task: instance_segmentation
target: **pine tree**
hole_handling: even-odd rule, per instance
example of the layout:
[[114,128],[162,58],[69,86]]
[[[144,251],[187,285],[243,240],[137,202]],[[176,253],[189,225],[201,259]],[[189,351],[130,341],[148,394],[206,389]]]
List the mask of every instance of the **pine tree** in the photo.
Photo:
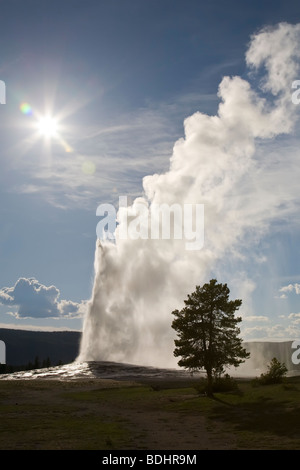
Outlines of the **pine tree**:
[[40,363],[38,355],[37,357],[36,355],[34,364],[33,368],[35,369],[39,369],[40,367]]
[[171,313],[176,317],[171,324],[177,333],[179,338],[175,340],[174,357],[182,357],[177,364],[192,371],[204,369],[207,375],[207,394],[212,397],[213,383],[214,377],[219,376],[224,372],[226,367],[231,366],[236,367],[251,355],[242,347],[242,340],[237,336],[241,333],[238,324],[243,319],[233,316],[242,304],[242,300],[229,300],[230,291],[226,284],[218,284],[217,280],[213,279],[208,283],[201,286],[196,286],[196,290],[184,301],[185,306],[181,311],[175,310]]

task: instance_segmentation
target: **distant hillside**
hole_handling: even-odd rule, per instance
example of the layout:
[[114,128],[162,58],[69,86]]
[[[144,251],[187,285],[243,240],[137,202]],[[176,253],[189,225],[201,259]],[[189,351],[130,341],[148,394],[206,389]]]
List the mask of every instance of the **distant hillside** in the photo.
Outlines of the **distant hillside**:
[[[37,356],[41,363],[49,358],[52,366],[59,364],[68,364],[74,361],[78,355],[79,351],[81,336],[81,332],[71,331],[58,331],[52,332],[34,331],[0,328],[0,340],[4,341],[6,345],[6,364],[13,366],[20,366],[27,365],[29,362],[34,363]],[[266,371],[267,366],[273,357],[285,363],[289,371],[295,371],[300,372],[300,365],[296,365],[292,363],[292,355],[295,350],[291,348],[292,341],[276,342],[267,342],[245,342],[244,345],[251,355],[250,359],[248,360],[237,369],[240,371],[250,371],[256,375]]]
[[32,331],[12,329],[0,328],[0,340],[4,341],[6,346],[6,364],[15,366],[19,366],[34,362],[37,356],[41,362],[49,358],[52,365],[56,365],[60,362],[66,364],[74,361],[78,354],[79,350],[81,336],[81,332],[71,331],[56,331],[52,332],[40,331]]

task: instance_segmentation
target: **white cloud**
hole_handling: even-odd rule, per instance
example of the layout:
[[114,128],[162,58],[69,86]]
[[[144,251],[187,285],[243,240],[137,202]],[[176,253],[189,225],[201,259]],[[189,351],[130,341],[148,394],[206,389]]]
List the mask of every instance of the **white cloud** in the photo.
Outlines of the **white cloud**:
[[268,328],[259,326],[255,326],[253,327],[243,328],[242,335],[243,333],[243,339],[244,341],[256,339],[261,339],[267,336]]
[[269,341],[273,341],[293,340],[300,337],[300,330],[297,324],[286,325],[280,324],[276,324],[271,326],[263,326],[247,327],[242,329],[243,340],[246,341],[262,340]]
[[256,322],[268,322],[269,320],[270,319],[266,316],[250,315],[252,316],[245,316],[243,317],[243,321]]
[[294,288],[292,284],[288,284],[290,285],[284,286],[278,290],[280,291],[278,292],[289,292],[293,291],[293,287]]
[[300,284],[296,283],[295,284],[291,284],[284,286],[278,290],[280,291],[278,292],[283,292],[283,294],[279,297],[281,298],[285,298],[287,297],[286,293],[288,293],[295,292],[298,296],[300,293]]
[[13,287],[5,287],[0,290],[0,303],[4,305],[15,306],[17,310],[9,313],[18,318],[55,318],[59,317],[70,318],[79,317],[84,314],[86,307],[85,302],[77,303],[71,301],[59,300],[60,292],[55,286],[46,286],[42,284],[34,278],[20,278]]
[[299,325],[300,323],[300,313],[291,313],[288,315],[288,319],[291,320],[292,320],[291,323],[292,326]]
[[13,324],[7,323],[0,323],[0,328],[13,329],[17,330],[38,331],[79,331],[74,329],[61,326],[55,327],[57,326],[42,326],[23,324],[19,325],[14,323]]

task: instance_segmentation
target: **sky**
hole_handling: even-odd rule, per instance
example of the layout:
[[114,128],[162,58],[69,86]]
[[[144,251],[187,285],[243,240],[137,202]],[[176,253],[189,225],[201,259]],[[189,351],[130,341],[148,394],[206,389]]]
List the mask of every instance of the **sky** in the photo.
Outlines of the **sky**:
[[[222,113],[220,103],[229,96],[224,77],[236,77],[249,83],[258,96],[274,105],[274,86],[263,89],[260,69],[255,74],[250,63],[260,62],[254,53],[246,58],[251,38],[261,30],[284,22],[293,25],[300,23],[300,6],[298,1],[271,1],[131,0],[67,0],[63,2],[54,0],[0,0],[0,78],[5,84],[5,103],[0,104],[0,260],[0,327],[57,330],[81,330],[93,289],[97,218],[96,211],[100,204],[118,204],[118,196],[126,196],[133,201],[154,185],[150,175],[166,175],[173,157],[182,139],[188,140],[193,127],[192,115],[216,116]],[[225,248],[205,274],[227,283],[233,295],[243,299],[243,339],[250,340],[295,338],[300,335],[299,202],[297,189],[300,133],[297,104],[293,104],[293,115],[288,123],[273,123],[267,119],[255,135],[256,145],[252,160],[256,162],[256,187],[251,166],[243,175],[243,191],[238,192],[236,205],[244,204],[243,223],[249,230],[239,234],[237,225],[229,225],[243,240],[243,244],[224,242],[225,233],[231,233],[224,218],[224,233],[219,227],[206,242],[212,249],[219,244],[212,238],[219,236]],[[47,116],[56,121],[58,131],[52,135],[39,124]],[[285,67],[284,56],[279,61],[278,80]],[[293,93],[291,80],[285,95]],[[199,142],[199,150],[206,137],[204,132]],[[234,140],[237,123],[233,123],[232,138]],[[300,72],[291,78],[300,80]],[[245,192],[251,179],[251,191]],[[143,178],[149,175],[148,186]],[[232,167],[233,176],[239,170]],[[228,115],[226,105],[222,111]]]

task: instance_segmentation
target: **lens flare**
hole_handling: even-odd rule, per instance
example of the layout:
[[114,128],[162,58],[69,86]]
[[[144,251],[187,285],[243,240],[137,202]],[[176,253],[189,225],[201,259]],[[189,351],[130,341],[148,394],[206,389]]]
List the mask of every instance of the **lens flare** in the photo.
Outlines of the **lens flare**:
[[27,103],[26,102],[22,102],[20,105],[20,110],[23,114],[28,115],[32,115],[32,110],[31,106]]
[[82,170],[84,174],[88,175],[92,175],[94,174],[96,170],[96,166],[93,162],[89,161],[85,161],[82,165]]

